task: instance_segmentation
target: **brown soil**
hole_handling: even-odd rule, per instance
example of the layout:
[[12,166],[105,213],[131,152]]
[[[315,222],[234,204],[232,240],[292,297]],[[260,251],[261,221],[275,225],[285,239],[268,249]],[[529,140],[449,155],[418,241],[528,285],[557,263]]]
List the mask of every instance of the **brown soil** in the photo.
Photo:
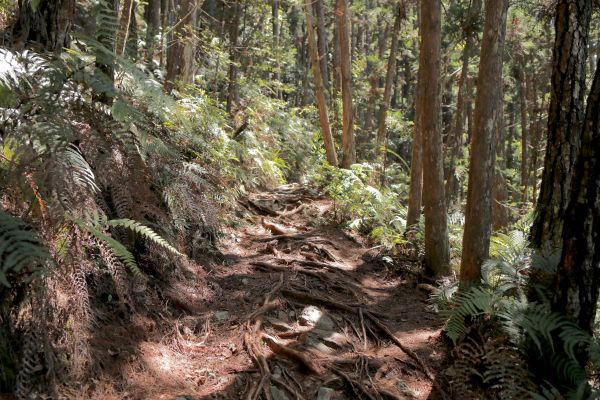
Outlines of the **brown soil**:
[[[189,271],[175,283],[164,284],[159,301],[147,301],[147,310],[140,310],[126,323],[108,322],[98,328],[104,332],[92,341],[101,368],[95,380],[70,391],[70,398],[133,399],[358,399],[427,399],[431,394],[436,372],[440,370],[445,348],[440,338],[441,321],[427,306],[427,296],[416,289],[415,266],[385,262],[376,248],[368,249],[363,239],[328,223],[332,213],[332,202],[310,190],[292,184],[252,196],[241,201],[240,227],[226,228],[218,246],[221,253],[202,266],[190,262]],[[303,310],[315,314],[302,319]]]

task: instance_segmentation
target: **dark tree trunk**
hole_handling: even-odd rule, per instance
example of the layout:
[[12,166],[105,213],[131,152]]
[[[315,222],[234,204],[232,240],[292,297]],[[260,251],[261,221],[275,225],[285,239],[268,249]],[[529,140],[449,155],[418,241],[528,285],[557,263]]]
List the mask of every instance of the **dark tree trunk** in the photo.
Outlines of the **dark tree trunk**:
[[58,55],[64,48],[69,46],[70,42],[70,35],[73,23],[75,7],[75,0],[43,0],[39,1],[36,7],[33,7],[32,2],[25,0],[19,0],[18,16],[15,23],[12,28],[12,40],[11,47],[18,49],[22,49],[26,47],[32,47],[37,49],[51,52]]
[[134,0],[124,0],[123,7],[121,11],[121,15],[119,21],[119,27],[117,33],[116,43],[115,50],[118,55],[122,55],[125,49],[126,42],[129,32],[131,18],[133,11]]
[[592,10],[592,2],[588,0],[560,0],[556,7],[555,30],[556,34],[554,48],[548,123],[547,146],[541,188],[531,232],[531,245],[539,249],[545,247],[557,248],[561,246],[563,237],[562,233],[566,210],[569,199],[575,158],[580,146],[584,108],[583,104],[585,87],[585,72],[589,27]]
[[325,26],[325,15],[322,0],[315,0],[314,2],[316,17],[318,51],[321,74],[323,81],[323,85],[326,91],[329,92],[330,88],[327,55],[327,32]]
[[139,37],[137,21],[136,17],[137,3],[138,2],[134,1],[132,6],[132,10],[130,23],[129,32],[126,43],[126,53],[132,60],[137,60],[138,56],[138,43]]
[[555,278],[555,292],[552,302],[553,309],[564,313],[588,333],[593,334],[600,284],[600,68],[597,68],[591,91],[588,97],[587,109],[580,149],[574,165],[573,184],[566,214],[569,223],[564,226],[562,245],[562,254]]
[[461,284],[479,284],[481,276],[481,265],[488,257],[491,231],[492,189],[494,182],[494,174],[496,150],[496,139],[503,123],[502,92],[502,64],[508,0],[486,0],[484,29],[481,47],[480,63],[475,108],[475,117],[469,165],[469,175],[460,276]]
[[354,133],[353,126],[352,84],[351,67],[351,62],[348,20],[349,22],[348,10],[346,0],[337,0],[337,6],[336,15],[338,35],[338,45],[340,49],[340,58],[341,80],[343,114],[342,119],[342,126],[343,130],[342,137],[342,144],[343,156],[341,164],[342,168],[348,168],[356,162],[356,154]]
[[196,0],[182,0],[179,7],[177,19],[178,20],[174,30],[174,40],[169,49],[167,56],[167,71],[165,79],[165,87],[168,91],[173,88],[175,81],[179,80],[184,84],[193,82],[195,47],[195,36],[194,32],[196,25]]
[[148,0],[145,11],[145,19],[147,24],[146,39],[146,59],[151,69],[153,69],[153,57],[154,57],[157,45],[157,37],[160,31],[161,17],[161,13],[160,0]]

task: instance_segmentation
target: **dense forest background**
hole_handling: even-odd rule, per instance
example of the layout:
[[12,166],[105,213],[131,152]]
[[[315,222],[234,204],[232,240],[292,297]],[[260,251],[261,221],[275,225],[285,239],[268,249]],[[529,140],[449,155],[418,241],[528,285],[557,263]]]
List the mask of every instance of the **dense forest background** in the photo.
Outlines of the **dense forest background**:
[[[415,286],[429,294],[429,306],[442,318],[446,356],[433,375],[415,354],[414,360],[432,384],[431,398],[491,398],[580,399],[599,396],[600,345],[596,317],[600,279],[600,37],[599,3],[591,0],[385,0],[0,0],[0,377],[0,393],[13,393],[18,398],[109,398],[90,382],[109,365],[96,351],[106,345],[93,336],[114,321],[138,330],[192,313],[187,285],[194,281],[195,291],[209,290],[206,264],[224,259],[226,233],[245,225],[247,212],[283,216],[251,196],[290,182],[323,192],[335,205],[332,214],[317,223],[331,223],[367,238],[368,248],[379,248],[378,259],[399,269],[412,262]],[[346,376],[348,386],[362,388],[364,398],[395,398],[390,393]],[[266,379],[255,345],[245,337],[245,344]],[[259,389],[249,388],[248,399],[277,397]],[[287,231],[269,226],[272,233],[285,236]]]

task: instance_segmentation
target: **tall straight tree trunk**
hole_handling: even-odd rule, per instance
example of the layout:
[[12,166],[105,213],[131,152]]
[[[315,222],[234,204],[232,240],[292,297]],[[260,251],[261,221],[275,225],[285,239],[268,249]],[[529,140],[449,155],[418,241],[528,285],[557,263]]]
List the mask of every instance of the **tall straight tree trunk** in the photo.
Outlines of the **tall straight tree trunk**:
[[330,88],[327,55],[327,32],[325,26],[325,15],[322,0],[314,0],[315,12],[316,12],[318,53],[322,79],[325,90],[329,92]]
[[528,152],[528,137],[529,135],[527,123],[527,100],[525,82],[524,63],[521,57],[515,76],[519,86],[518,90],[520,109],[521,141],[521,156],[520,177],[522,193],[521,196],[521,202],[526,204],[529,183],[527,166],[529,157]]
[[348,12],[346,0],[337,0],[336,7],[336,15],[340,54],[341,83],[342,97],[342,127],[343,131],[342,136],[342,145],[343,155],[341,167],[348,168],[356,162],[356,156],[355,141],[353,127],[353,118],[351,64],[348,22]]
[[176,80],[179,80],[184,83],[191,83],[193,79],[195,47],[195,38],[194,32],[196,25],[196,0],[182,0],[180,6],[176,23],[173,42],[169,49],[167,56],[167,71],[165,79],[165,87],[168,91],[172,89]]
[[477,21],[481,12],[482,0],[472,0],[466,19],[463,31],[465,38],[465,44],[463,52],[463,57],[456,104],[456,110],[453,127],[448,142],[450,149],[450,161],[446,176],[446,194],[449,205],[457,200],[459,192],[459,182],[456,176],[456,166],[457,160],[463,157],[463,134],[465,126],[466,115],[465,111],[467,86],[467,78],[469,71],[469,61],[477,40]]
[[406,228],[409,229],[418,223],[421,215],[422,199],[423,173],[423,155],[421,117],[423,110],[419,103],[422,93],[422,88],[423,84],[420,72],[418,74],[414,98],[416,106],[412,138],[410,184]]
[[227,112],[232,113],[238,102],[238,90],[237,83],[239,58],[239,33],[240,27],[241,9],[239,0],[234,0],[230,10],[232,14],[229,27],[230,49],[230,59],[228,79],[228,92],[226,108]]
[[160,31],[161,17],[161,4],[160,0],[148,0],[145,11],[145,19],[147,24],[146,39],[146,60],[151,69],[153,69],[153,57],[154,57],[157,45],[157,38]]
[[137,5],[137,1],[133,0],[132,11],[130,19],[129,33],[127,37],[125,48],[125,52],[132,60],[136,61],[138,57],[138,45],[139,35],[137,22],[136,15]]
[[117,33],[117,37],[115,49],[117,55],[121,55],[124,53],[126,41],[128,36],[134,1],[132,0],[124,0],[119,21],[119,25]]
[[314,35],[312,16],[312,11],[311,0],[305,0],[305,11],[309,51],[311,60],[315,89],[315,95],[319,111],[319,119],[321,130],[323,137],[327,160],[332,166],[337,166],[337,158],[334,143],[329,124],[327,102],[324,92],[318,56],[317,44]]
[[570,190],[575,159],[580,147],[582,124],[584,118],[585,72],[589,27],[592,10],[592,2],[588,0],[559,0],[556,7],[555,30],[556,34],[554,47],[546,153],[540,193],[531,232],[531,245],[539,249],[545,247],[557,248],[561,246],[563,225],[567,205],[570,198]]
[[396,16],[392,32],[392,38],[385,82],[383,99],[380,106],[378,120],[377,142],[377,146],[380,160],[383,162],[385,158],[386,150],[384,147],[386,140],[386,125],[385,125],[387,113],[389,107],[392,90],[393,78],[396,71],[396,57],[398,45],[398,38],[402,20],[404,16],[404,3],[399,3],[396,12]]
[[423,0],[421,7],[419,73],[422,86],[418,104],[422,111],[420,115],[422,134],[423,158],[423,200],[425,220],[425,265],[427,273],[435,276],[450,273],[448,232],[444,189],[442,143],[440,120],[441,107],[440,84],[441,62],[441,0]]
[[557,269],[555,280],[555,292],[552,302],[552,308],[556,311],[563,312],[588,333],[593,334],[600,284],[600,68],[597,68],[588,100],[581,145],[574,166],[573,184],[566,214],[569,222],[564,228],[563,233],[561,260]]
[[468,189],[466,206],[460,279],[463,284],[478,284],[481,277],[481,265],[488,257],[491,231],[492,189],[494,182],[496,139],[503,123],[502,92],[502,63],[508,4],[509,0],[486,0],[484,29],[481,48],[480,62],[475,109],[474,129],[471,146]]

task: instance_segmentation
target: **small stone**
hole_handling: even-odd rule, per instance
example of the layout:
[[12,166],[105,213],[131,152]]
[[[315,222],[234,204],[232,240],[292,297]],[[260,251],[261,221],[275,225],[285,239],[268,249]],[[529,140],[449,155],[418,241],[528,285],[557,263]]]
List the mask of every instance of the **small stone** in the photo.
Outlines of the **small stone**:
[[313,332],[328,346],[337,349],[339,349],[349,344],[348,338],[344,335],[337,332],[328,331],[319,329],[315,329]]
[[311,335],[307,337],[305,342],[307,346],[311,347],[317,350],[322,353],[326,354],[330,354],[333,353],[333,349],[331,347],[327,346],[317,339]]
[[316,400],[332,400],[335,393],[333,389],[325,387],[321,387],[318,392]]
[[242,284],[247,285],[249,282],[250,281],[246,278],[242,278]]
[[289,400],[289,398],[285,393],[285,392],[276,387],[272,385],[271,384],[270,389],[272,397],[273,400]]
[[223,322],[229,319],[229,312],[227,311],[216,311],[214,315],[215,319],[219,322]]

